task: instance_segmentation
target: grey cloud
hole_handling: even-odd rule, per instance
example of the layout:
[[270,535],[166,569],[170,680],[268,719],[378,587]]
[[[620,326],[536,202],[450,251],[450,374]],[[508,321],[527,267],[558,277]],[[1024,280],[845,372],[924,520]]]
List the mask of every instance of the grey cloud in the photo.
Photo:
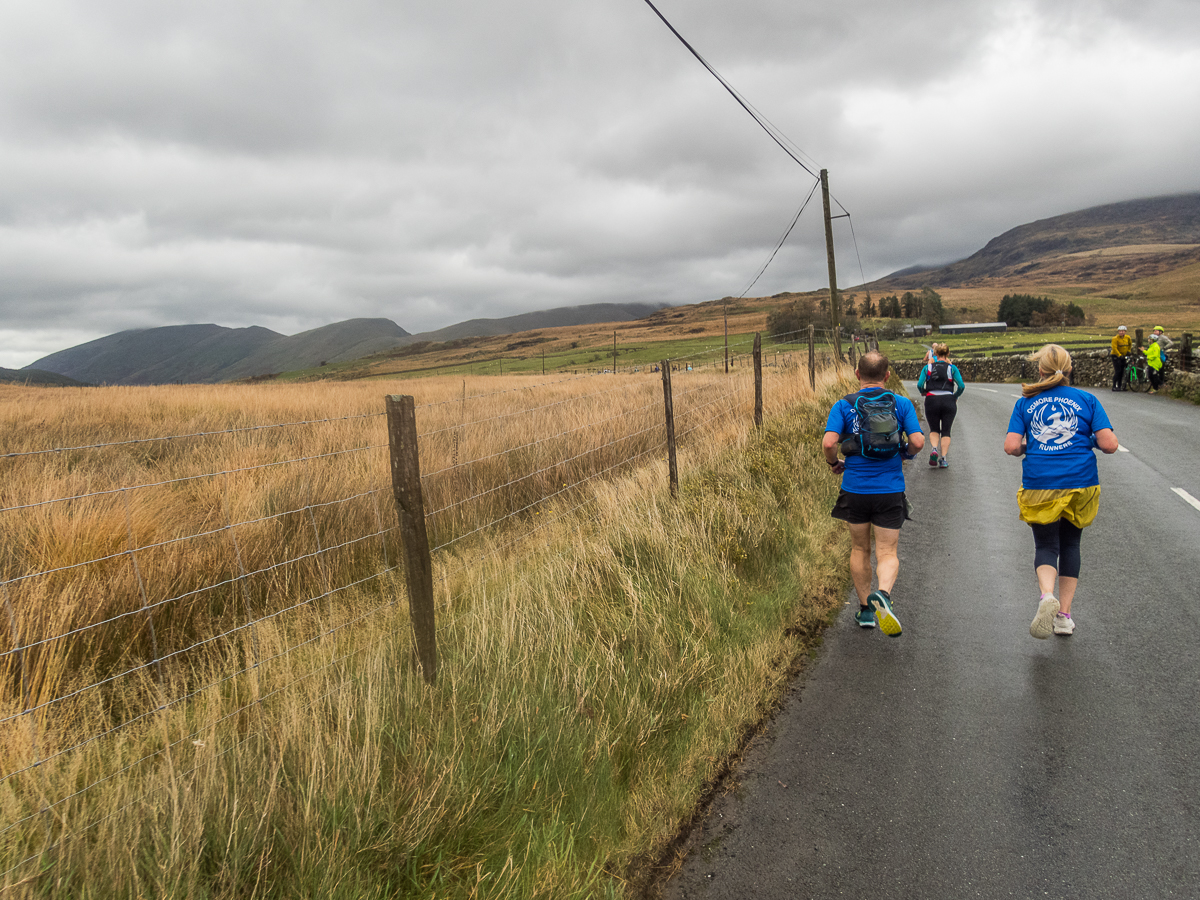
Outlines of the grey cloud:
[[[14,365],[59,328],[63,346],[124,328],[203,320],[234,326],[258,324],[289,333],[353,316],[387,315],[412,332],[464,319],[575,303],[645,299],[693,302],[739,292],[757,272],[812,184],[642,4],[415,2],[212,2],[181,7],[140,0],[48,1],[0,10],[0,272],[0,365]],[[1024,221],[1110,200],[1197,187],[1188,155],[1200,128],[1179,110],[1196,108],[1200,69],[1191,51],[1200,28],[1194,4],[1169,0],[999,4],[938,0],[916,3],[663,0],[657,4],[704,56],[832,178],[835,197],[851,211],[866,278],[917,262],[940,262],[967,255],[996,233]],[[826,279],[817,203],[812,206],[754,292],[816,287]],[[849,281],[860,264],[844,221],[838,224],[839,259]],[[1033,49],[1008,45],[1032,35]]]

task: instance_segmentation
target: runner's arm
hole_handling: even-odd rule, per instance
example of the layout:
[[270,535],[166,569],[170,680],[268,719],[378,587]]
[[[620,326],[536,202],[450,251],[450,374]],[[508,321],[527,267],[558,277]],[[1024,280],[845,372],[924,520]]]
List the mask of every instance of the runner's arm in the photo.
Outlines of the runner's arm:
[[840,433],[832,431],[825,431],[822,442],[822,450],[827,463],[831,466],[835,466],[838,461],[838,449],[840,442]]
[[839,475],[845,470],[845,463],[838,458],[838,449],[840,445],[841,437],[840,432],[826,431],[822,441],[822,450],[832,474]]
[[960,371],[955,365],[951,369],[956,387],[954,398],[957,399],[965,390],[965,385]]
[[905,407],[901,412],[901,426],[905,432],[908,443],[908,453],[913,456],[925,447],[925,436],[921,429],[914,405],[905,397]]
[[1004,446],[1004,451],[1007,455],[1018,457],[1022,455],[1022,446],[1023,434],[1009,431],[1006,435]]
[[1115,432],[1110,428],[1102,428],[1094,434],[1096,447],[1106,454],[1112,454],[1117,452],[1119,445],[1118,439],[1115,436]]

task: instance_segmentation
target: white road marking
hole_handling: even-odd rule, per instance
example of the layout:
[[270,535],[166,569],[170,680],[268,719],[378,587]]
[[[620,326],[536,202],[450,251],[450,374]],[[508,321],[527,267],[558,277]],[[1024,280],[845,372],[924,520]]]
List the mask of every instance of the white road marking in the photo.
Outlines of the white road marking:
[[1024,395],[1018,394],[1013,394],[1009,395],[1011,396],[1018,399],[1022,399]]
[[998,390],[983,388],[977,388],[980,390],[987,392],[995,393],[999,393],[999,391]]
[[1172,489],[1173,492],[1180,496],[1183,500],[1200,512],[1200,500],[1198,500],[1185,490],[1177,487]]
[[1126,452],[1126,453],[1130,452],[1127,448],[1122,445],[1118,445],[1118,451],[1121,452]]

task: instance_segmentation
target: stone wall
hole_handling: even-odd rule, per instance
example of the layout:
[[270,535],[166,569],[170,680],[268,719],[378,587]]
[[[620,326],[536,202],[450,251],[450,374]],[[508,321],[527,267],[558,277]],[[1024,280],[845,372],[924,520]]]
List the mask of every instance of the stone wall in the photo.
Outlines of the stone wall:
[[[951,358],[967,382],[1015,383],[1035,381],[1037,376],[1037,367],[1024,354],[983,357]],[[1107,350],[1073,352],[1072,357],[1076,387],[1110,387],[1112,379],[1112,367]],[[1173,369],[1168,375],[1165,387],[1175,396],[1200,402],[1200,376]],[[921,360],[896,360],[891,362],[891,367],[902,380],[916,380],[922,365]]]
[[1200,404],[1200,375],[1195,372],[1187,373],[1174,370],[1167,375],[1166,388],[1172,396],[1189,401],[1196,404]]

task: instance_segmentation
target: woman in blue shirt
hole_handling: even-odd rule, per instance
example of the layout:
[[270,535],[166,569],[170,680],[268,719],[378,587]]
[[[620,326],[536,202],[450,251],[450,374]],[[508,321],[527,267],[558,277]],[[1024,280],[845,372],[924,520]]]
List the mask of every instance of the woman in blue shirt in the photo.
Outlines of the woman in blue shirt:
[[[1035,568],[1041,596],[1029,633],[1042,640],[1052,633],[1066,636],[1073,633],[1074,625],[1070,612],[1080,570],[1080,544],[1082,529],[1091,524],[1097,514],[1100,491],[1094,447],[1108,454],[1117,452],[1118,442],[1105,411],[1095,396],[1068,385],[1072,364],[1068,352],[1059,345],[1049,344],[1029,358],[1039,364],[1039,381],[1022,385],[1023,397],[1014,405],[1003,450],[1014,457],[1024,454],[1022,484],[1017,495],[1021,519],[1032,526],[1035,548]],[[1053,595],[1057,578],[1059,595]]]

